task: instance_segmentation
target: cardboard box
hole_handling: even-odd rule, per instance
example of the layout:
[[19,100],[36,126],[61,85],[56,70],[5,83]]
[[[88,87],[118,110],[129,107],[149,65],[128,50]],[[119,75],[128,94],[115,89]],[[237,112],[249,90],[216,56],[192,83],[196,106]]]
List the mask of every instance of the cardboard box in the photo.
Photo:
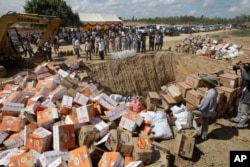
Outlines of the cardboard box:
[[146,105],[148,106],[152,103],[156,105],[162,104],[161,103],[161,99],[158,93],[156,92],[148,92],[146,99]]
[[101,93],[101,94],[96,96],[96,97],[93,98],[93,101],[97,101],[101,106],[102,108],[106,110],[110,110],[118,105],[118,103],[112,99],[106,94],[105,93]]
[[25,125],[26,121],[20,118],[11,116],[3,116],[3,118],[0,126],[0,130],[8,131],[17,132],[21,131],[21,129],[23,129]]
[[197,73],[193,73],[188,75],[187,74],[185,81],[185,82],[193,88],[195,88],[202,87],[204,83],[204,81],[199,77]]
[[68,167],[67,163],[64,161],[63,160],[61,157],[58,157],[58,158],[51,162],[47,167]]
[[49,131],[41,127],[40,127],[36,129],[32,132],[33,133],[27,135],[26,147],[30,149],[36,150],[37,152],[42,153],[45,151],[49,150],[50,146],[51,148],[52,137],[52,133]]
[[113,121],[119,118],[126,113],[127,109],[126,108],[126,104],[123,103],[119,105],[115,107],[114,107],[107,111],[104,111],[105,115],[108,117],[109,121]]
[[84,106],[82,105],[87,105],[88,102],[90,98],[81,93],[77,92],[75,96],[74,97],[73,102],[75,103]]
[[95,128],[99,130],[100,136],[101,138],[105,136],[109,131],[109,125],[103,121],[101,119],[101,121],[95,124],[94,123]]
[[166,103],[170,105],[174,105],[174,104],[178,103],[174,98],[169,92],[160,92],[160,96]]
[[170,85],[169,87],[168,85],[168,91],[171,95],[177,102],[178,103],[182,102],[183,100],[183,99],[180,89],[179,90],[178,86],[174,85]]
[[144,119],[145,118],[136,113],[132,111],[129,111],[123,115],[119,123],[119,126],[131,132],[135,130],[137,126],[140,127],[143,122]]
[[60,85],[58,86],[54,89],[54,90],[49,93],[49,98],[52,99],[50,100],[54,102],[62,98],[63,96],[67,91],[68,90],[64,87]]
[[73,124],[75,129],[75,131],[82,129],[80,128],[85,124],[83,123],[79,123],[79,121],[76,115],[66,115],[65,120],[64,119],[65,124]]
[[130,156],[132,155],[133,147],[132,134],[129,132],[124,130],[120,130],[112,129],[108,135],[107,142],[106,140],[105,145],[109,150],[113,151],[117,151],[119,152],[124,156]]
[[5,86],[3,88],[3,92],[6,93],[11,93],[15,91],[17,91],[21,89],[20,86],[21,85],[11,84],[5,84]]
[[189,158],[191,159],[193,155],[193,152],[195,144],[195,138],[186,136],[186,135],[181,134],[177,133],[174,144],[174,149],[173,151],[174,153],[183,157]]
[[181,93],[183,98],[187,97],[186,96],[187,91],[192,89],[192,87],[185,82],[177,82],[176,84],[179,89]]
[[123,167],[124,165],[124,159],[119,152],[105,152],[102,157],[98,164],[98,167]]
[[80,146],[85,145],[88,147],[92,144],[92,143],[100,138],[100,133],[98,129],[93,125],[83,125],[81,129],[79,135],[79,144]]
[[38,125],[42,126],[43,125],[45,126],[54,122],[56,118],[57,119],[59,118],[58,113],[58,112],[57,108],[47,108],[43,110],[37,112],[37,121]]
[[42,88],[46,88],[50,90],[50,91],[54,90],[57,86],[58,84],[53,80],[38,80],[38,81],[35,87],[38,91],[39,90]]
[[24,144],[24,131],[22,130],[21,132],[17,133],[15,133],[9,136],[3,143],[5,147],[9,149],[13,148],[17,148],[23,146]]
[[94,104],[89,104],[87,105],[86,105],[76,108],[76,112],[79,123],[84,123],[91,122],[91,120],[93,120],[95,116]]
[[74,148],[76,144],[75,140],[75,136],[74,125],[56,125],[58,126],[53,126],[53,146],[54,150],[60,150]]
[[73,99],[74,98],[66,95],[63,95],[63,97],[61,103],[59,112],[63,115],[66,115],[70,113],[72,109]]
[[0,130],[0,144],[2,144],[2,143],[9,135],[9,133],[3,130]]
[[225,73],[223,75],[222,73],[219,77],[219,79],[222,85],[226,87],[235,88],[239,86],[239,78],[241,77],[235,74]]
[[144,167],[144,165],[142,161],[135,161],[131,162],[124,166],[127,167]]
[[34,158],[31,152],[25,152],[25,153],[18,155],[10,157],[9,166],[10,167],[18,167],[16,166],[25,167],[34,167]]
[[71,151],[69,151],[68,158],[69,156],[68,161],[68,166],[71,167],[92,167],[92,162],[89,154],[88,149],[86,146],[82,146],[78,148]]
[[190,89],[187,93],[185,100],[195,106],[198,106],[200,103],[203,97],[203,95],[197,91],[193,89],[191,91]]
[[19,115],[21,111],[24,107],[25,105],[21,103],[6,102],[6,100],[3,104],[2,111],[2,115],[5,116],[19,116]]
[[98,95],[98,90],[95,84],[91,83],[87,85],[81,90],[81,94],[82,93],[86,96],[92,98]]
[[25,147],[27,143],[28,135],[33,133],[38,127],[36,123],[30,123],[26,125],[25,124],[24,131],[24,145]]
[[220,86],[215,88],[219,91],[222,91],[226,94],[224,94],[226,98],[228,103],[231,104],[232,104],[235,99],[237,95],[237,91],[236,90],[238,89],[235,89],[223,86]]
[[95,144],[91,144],[89,148],[88,149],[92,162],[93,166],[97,166],[98,164],[98,163],[102,157],[102,155],[108,150],[106,150],[94,145]]
[[58,158],[61,157],[63,161],[67,161],[68,159],[68,151],[66,150],[52,150],[54,151],[49,151],[43,152],[41,156],[39,157],[39,161],[42,167],[47,167],[47,166]]
[[1,151],[0,152],[1,162],[0,160],[1,166],[7,167],[9,164],[9,160],[11,156],[14,156],[19,155],[25,152],[24,150],[20,150],[20,149],[15,148],[13,149],[8,149]]
[[136,138],[133,138],[133,143],[134,147],[133,154],[133,160],[137,161],[140,160],[146,165],[150,164],[152,159],[152,155],[153,151],[152,148],[148,147],[145,149],[138,147],[138,138],[134,137]]

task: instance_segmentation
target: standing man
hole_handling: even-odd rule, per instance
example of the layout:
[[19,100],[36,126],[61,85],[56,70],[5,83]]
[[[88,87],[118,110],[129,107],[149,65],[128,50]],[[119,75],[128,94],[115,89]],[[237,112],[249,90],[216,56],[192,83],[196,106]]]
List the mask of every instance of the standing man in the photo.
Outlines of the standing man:
[[249,114],[250,106],[250,77],[247,70],[245,69],[244,64],[240,62],[239,65],[239,67],[241,71],[241,75],[245,83],[245,84],[242,91],[240,95],[240,98],[238,108],[237,116],[229,121],[233,122],[238,124],[237,125],[233,127],[238,129],[246,127],[245,126],[246,121],[247,122]]
[[86,60],[89,60],[87,59],[91,60],[91,51],[92,53],[91,48],[92,50],[92,45],[91,41],[87,38],[86,37],[85,46],[86,56]]
[[209,117],[211,117],[215,116],[215,111],[217,103],[218,92],[216,88],[214,87],[219,86],[220,86],[220,83],[217,78],[209,74],[200,74],[200,78],[204,81],[204,86],[208,88],[201,102],[198,106],[192,106],[194,107],[187,109],[189,110],[187,118],[187,124],[181,126],[185,129],[192,128],[193,128],[193,125],[194,115],[197,115],[198,117],[202,117],[202,121],[201,136],[200,136],[202,140],[206,140],[207,139],[207,135],[209,122]]
[[80,57],[80,41],[76,38],[74,42],[74,49],[77,56],[77,59],[81,58]]
[[155,39],[155,37],[153,33],[150,33],[149,38],[149,50],[150,50],[154,51]]
[[98,44],[98,47],[99,55],[102,61],[103,59],[104,61],[104,54],[105,46],[103,37],[100,37]]
[[48,62],[52,61],[52,48],[50,40],[49,40],[43,45],[45,46],[45,50],[47,59]]

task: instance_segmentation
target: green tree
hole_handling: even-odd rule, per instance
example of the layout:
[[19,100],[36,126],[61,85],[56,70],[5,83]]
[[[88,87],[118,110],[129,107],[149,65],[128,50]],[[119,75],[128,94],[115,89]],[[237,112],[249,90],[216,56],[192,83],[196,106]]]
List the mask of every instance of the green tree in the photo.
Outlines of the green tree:
[[47,15],[56,16],[60,18],[61,18],[61,26],[74,26],[76,27],[80,25],[80,21],[78,13],[73,13],[71,7],[66,4],[65,0],[27,0],[24,6],[23,7],[25,12],[28,13],[36,13],[42,15]]

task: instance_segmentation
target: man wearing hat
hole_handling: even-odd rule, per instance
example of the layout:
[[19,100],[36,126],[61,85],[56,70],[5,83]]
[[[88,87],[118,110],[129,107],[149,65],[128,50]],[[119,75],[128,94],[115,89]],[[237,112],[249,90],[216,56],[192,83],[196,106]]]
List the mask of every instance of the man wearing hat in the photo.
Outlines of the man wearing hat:
[[200,117],[202,117],[202,127],[200,136],[202,140],[206,140],[207,136],[209,121],[209,117],[215,116],[215,112],[217,101],[218,92],[216,88],[214,87],[219,86],[220,86],[220,84],[219,80],[215,77],[209,74],[199,74],[200,78],[204,81],[204,87],[207,87],[208,89],[205,94],[200,104],[189,109],[187,109],[191,112],[188,112],[187,120],[187,124],[181,126],[185,129],[189,128],[193,128],[193,123],[194,115],[196,115]]

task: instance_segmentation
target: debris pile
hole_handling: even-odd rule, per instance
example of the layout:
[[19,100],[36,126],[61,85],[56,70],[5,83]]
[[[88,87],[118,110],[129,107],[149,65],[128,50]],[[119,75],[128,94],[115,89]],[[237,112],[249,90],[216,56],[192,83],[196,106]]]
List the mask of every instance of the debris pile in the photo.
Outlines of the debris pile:
[[199,35],[195,36],[196,35],[191,35],[190,37],[186,38],[180,43],[175,46],[175,51],[179,53],[186,53],[195,54],[199,56],[204,56],[215,59],[222,60],[235,58],[240,55],[244,55],[244,51],[242,50],[242,46],[237,46],[239,45],[229,43],[225,41],[222,39],[212,39],[208,37],[203,37]]

